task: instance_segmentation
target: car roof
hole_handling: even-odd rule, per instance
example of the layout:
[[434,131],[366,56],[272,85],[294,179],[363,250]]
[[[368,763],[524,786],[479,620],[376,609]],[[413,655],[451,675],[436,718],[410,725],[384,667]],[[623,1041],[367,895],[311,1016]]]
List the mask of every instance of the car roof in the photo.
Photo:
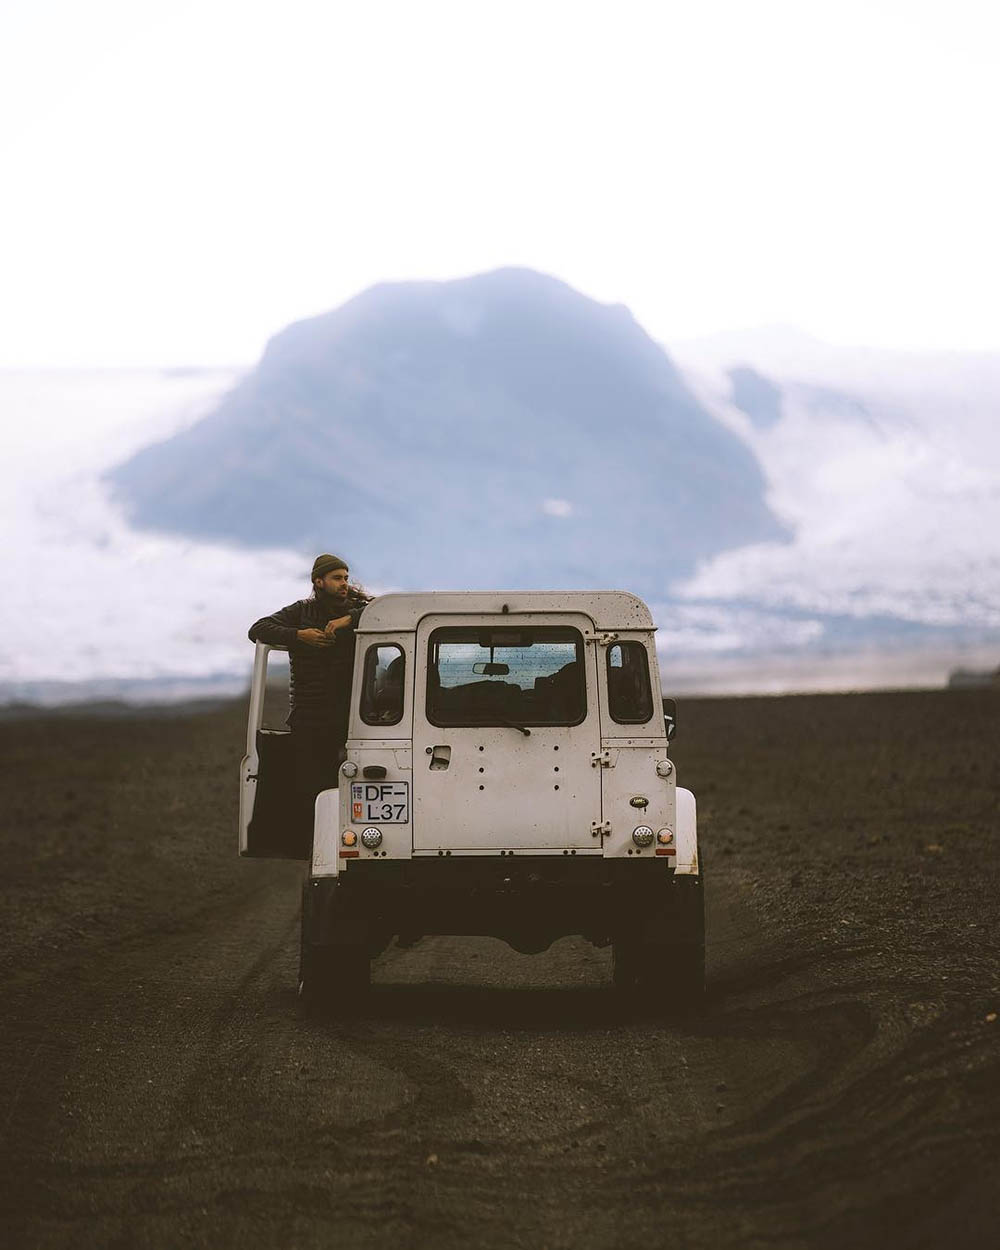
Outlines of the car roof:
[[391,593],[379,596],[365,608],[357,629],[362,633],[415,630],[421,619],[429,615],[498,615],[506,613],[515,618],[528,614],[581,613],[591,617],[596,628],[604,630],[649,630],[655,628],[649,608],[642,600],[629,592],[614,590],[586,591],[507,591],[439,591]]

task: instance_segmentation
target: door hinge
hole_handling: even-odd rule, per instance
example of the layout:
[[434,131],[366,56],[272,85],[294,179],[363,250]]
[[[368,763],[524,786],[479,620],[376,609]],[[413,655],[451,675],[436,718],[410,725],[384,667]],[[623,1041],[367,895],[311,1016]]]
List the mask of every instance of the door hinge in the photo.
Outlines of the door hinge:
[[600,646],[608,646],[618,641],[619,634],[615,632],[597,632],[593,633],[584,633],[584,639],[586,643],[595,643]]
[[592,836],[597,837],[603,835],[609,835],[612,829],[610,821],[598,822],[600,821],[592,821],[591,828]]
[[615,758],[610,750],[591,751],[591,763],[592,767],[612,768],[615,766]]

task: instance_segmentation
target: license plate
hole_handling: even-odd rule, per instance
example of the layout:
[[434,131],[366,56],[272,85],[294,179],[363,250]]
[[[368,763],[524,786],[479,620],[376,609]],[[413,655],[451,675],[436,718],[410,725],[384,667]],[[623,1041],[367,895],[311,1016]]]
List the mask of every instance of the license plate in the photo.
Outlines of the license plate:
[[409,819],[409,782],[379,783],[352,783],[351,789],[352,809],[352,822],[373,823],[407,823]]

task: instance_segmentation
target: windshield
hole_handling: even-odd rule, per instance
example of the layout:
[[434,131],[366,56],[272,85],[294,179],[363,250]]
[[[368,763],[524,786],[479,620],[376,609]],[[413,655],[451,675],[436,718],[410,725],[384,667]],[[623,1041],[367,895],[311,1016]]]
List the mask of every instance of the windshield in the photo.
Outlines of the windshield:
[[427,697],[427,719],[437,726],[515,725],[571,725],[580,723],[587,713],[582,637],[578,630],[565,627],[537,626],[516,628],[447,627],[435,630],[430,637]]

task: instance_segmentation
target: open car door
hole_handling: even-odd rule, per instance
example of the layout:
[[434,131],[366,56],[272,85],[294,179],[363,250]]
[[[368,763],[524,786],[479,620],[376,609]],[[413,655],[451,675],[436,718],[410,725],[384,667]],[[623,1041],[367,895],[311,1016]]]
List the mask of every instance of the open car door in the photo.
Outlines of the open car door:
[[[291,731],[281,723],[288,712],[288,667],[284,649],[256,643],[249,709],[246,753],[241,763],[240,786],[240,854],[245,857],[307,859],[311,856],[313,829],[313,804],[303,802],[298,792]],[[271,664],[271,683],[267,682],[270,652],[282,657],[281,662]]]

